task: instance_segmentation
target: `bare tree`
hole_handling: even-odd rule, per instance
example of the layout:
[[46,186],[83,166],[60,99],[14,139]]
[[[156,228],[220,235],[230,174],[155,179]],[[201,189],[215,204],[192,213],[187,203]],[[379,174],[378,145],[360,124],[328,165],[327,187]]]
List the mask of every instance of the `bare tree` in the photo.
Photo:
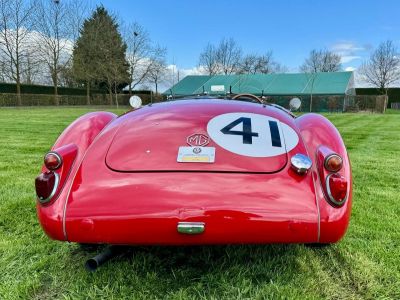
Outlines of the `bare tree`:
[[209,43],[204,49],[201,53],[199,59],[199,66],[203,67],[204,69],[210,76],[215,75],[219,73],[219,66],[217,62],[217,51],[215,47],[215,46]]
[[257,55],[253,54],[249,54],[245,56],[244,56],[240,64],[240,68],[238,73],[243,74],[253,74],[257,73],[256,69],[257,59]]
[[124,40],[127,45],[126,59],[129,65],[129,77],[130,82],[129,87],[129,94],[132,94],[132,89],[146,80],[152,67],[152,63],[155,59],[158,54],[154,50],[151,43],[151,40],[147,31],[139,24],[136,22],[129,25],[123,29]]
[[307,74],[308,81],[307,86],[310,90],[310,112],[312,111],[313,101],[313,92],[315,80],[318,72],[336,72],[340,70],[341,66],[341,56],[333,52],[326,50],[319,50],[313,49],[310,53],[308,57],[300,68],[301,71]]
[[369,61],[364,63],[360,69],[360,73],[364,81],[378,88],[383,94],[387,95],[388,89],[391,84],[399,80],[400,80],[400,58],[398,53],[398,49],[394,45],[392,41],[388,40],[389,41],[382,42],[378,47],[371,55]]
[[6,60],[3,53],[0,50],[0,78],[1,82],[6,82],[8,79],[8,75],[7,71]]
[[265,74],[274,73],[282,71],[282,66],[278,63],[273,60],[272,51],[269,51],[263,55],[250,54],[245,56],[242,60],[240,66],[238,73],[245,74]]
[[[87,18],[89,13],[93,10],[89,1],[85,0],[70,0],[67,4],[68,13],[68,17],[66,21],[69,33],[70,39],[75,42],[78,38],[85,19]],[[58,0],[53,0],[56,1]]]
[[154,84],[155,88],[155,92],[157,96],[158,93],[158,85],[165,80],[167,70],[166,57],[165,59],[166,53],[166,49],[159,46],[157,46],[156,51],[158,54],[153,60],[150,64],[151,66],[149,73],[148,80],[150,83]]
[[209,43],[200,54],[199,59],[199,67],[201,67],[210,75],[223,74],[227,75],[236,73],[240,71],[240,67],[242,56],[242,51],[240,46],[236,42],[233,38],[224,38],[219,42],[218,46]]
[[326,50],[319,50],[313,49],[310,53],[308,58],[305,61],[300,67],[300,70],[305,73],[328,72],[335,72],[340,70],[341,66],[341,56],[333,52]]
[[33,46],[28,49],[27,49],[24,61],[23,60],[23,65],[24,67],[22,71],[21,78],[22,82],[26,83],[27,84],[34,84],[39,76],[42,70],[41,69],[41,62],[37,52],[35,48]]
[[72,39],[74,36],[73,28],[69,26],[70,10],[68,5],[66,2],[43,0],[36,0],[35,4],[36,8],[36,29],[41,33],[37,35],[37,46],[42,60],[46,65],[54,87],[54,100],[56,105],[59,105],[58,93],[59,77],[60,74],[64,68],[70,61],[73,45]]
[[29,36],[32,26],[33,4],[22,0],[0,0],[0,51],[2,52],[5,59],[5,66],[8,76],[16,83],[17,95],[17,105],[22,105],[21,96],[21,77],[23,67],[22,64],[26,55]]
[[217,63],[221,69],[221,72],[226,75],[237,73],[240,62],[242,54],[242,50],[241,49],[233,38],[228,39],[224,38],[220,42],[216,52]]

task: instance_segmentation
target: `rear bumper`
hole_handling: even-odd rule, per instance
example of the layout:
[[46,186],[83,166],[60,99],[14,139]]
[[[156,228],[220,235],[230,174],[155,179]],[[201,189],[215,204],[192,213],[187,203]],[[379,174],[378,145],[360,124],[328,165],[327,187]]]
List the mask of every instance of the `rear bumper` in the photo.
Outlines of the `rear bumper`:
[[[67,240],[72,242],[91,243],[158,245],[229,244],[242,243],[314,243],[318,241],[319,228],[318,215],[313,183],[311,174],[300,178],[287,169],[276,174],[188,173],[173,172],[157,173],[119,173],[105,169],[100,172],[87,172],[79,171],[69,196],[66,208],[65,228]],[[204,222],[205,232],[195,235],[182,234],[177,231],[178,222]]]

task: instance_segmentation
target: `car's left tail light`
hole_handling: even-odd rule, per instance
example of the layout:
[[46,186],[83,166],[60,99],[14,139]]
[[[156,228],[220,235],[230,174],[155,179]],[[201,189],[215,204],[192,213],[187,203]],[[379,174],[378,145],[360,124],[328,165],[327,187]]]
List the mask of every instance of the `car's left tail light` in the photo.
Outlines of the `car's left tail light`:
[[331,205],[335,207],[339,207],[343,206],[347,199],[349,179],[344,176],[343,165],[343,158],[338,154],[334,152],[329,148],[324,146],[320,146],[317,153],[318,163],[318,167],[319,175],[324,193],[326,198]]
[[44,164],[47,169],[51,171],[54,171],[60,168],[62,165],[63,160],[62,160],[61,156],[57,152],[51,151],[47,153],[44,158]]
[[53,150],[47,153],[44,158],[44,166],[40,175],[35,180],[36,193],[38,201],[43,205],[48,204],[56,200],[63,187],[70,172],[78,152],[78,147],[74,144],[69,144]]

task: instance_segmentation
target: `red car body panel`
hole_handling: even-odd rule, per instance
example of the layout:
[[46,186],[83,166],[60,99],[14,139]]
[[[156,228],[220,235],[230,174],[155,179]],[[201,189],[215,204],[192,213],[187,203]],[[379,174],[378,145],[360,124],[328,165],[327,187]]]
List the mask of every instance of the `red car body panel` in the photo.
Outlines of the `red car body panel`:
[[118,131],[114,138],[107,155],[106,162],[111,169],[118,171],[172,171],[249,172],[269,173],[281,170],[287,164],[287,154],[271,157],[250,157],[242,156],[238,159],[238,155],[223,148],[212,141],[206,146],[216,147],[217,158],[214,164],[203,164],[199,163],[187,164],[178,164],[176,160],[177,156],[177,150],[179,146],[187,146],[187,137],[194,133],[207,134],[207,122],[214,117],[226,113],[245,111],[249,113],[263,114],[292,123],[291,118],[284,118],[273,109],[249,103],[232,103],[228,105],[222,100],[206,105],[182,100],[178,103],[169,103],[165,105],[156,105],[143,108],[137,112],[134,118],[130,116],[124,116],[124,123]]
[[[87,149],[93,142],[96,137],[105,127],[109,123],[117,117],[116,115],[108,112],[98,112],[94,113],[89,113],[79,118],[66,128],[57,140],[52,148],[52,150],[71,143],[75,144],[78,148],[78,152],[69,175],[64,185],[57,198],[52,200],[51,205],[46,205],[44,206],[37,202],[37,214],[42,227],[48,236],[57,240],[65,240],[65,233],[63,229],[63,224],[66,200],[67,199],[74,175],[78,169],[80,164]],[[42,172],[43,172],[47,169],[43,165]]]
[[[318,201],[320,220],[320,232],[319,243],[332,243],[338,241],[346,232],[350,219],[352,203],[352,178],[350,161],[343,141],[337,129],[327,119],[320,115],[316,114],[308,114],[295,119],[300,130],[303,140],[307,146],[308,151],[312,157],[314,164],[312,173],[316,184],[316,198]],[[327,146],[342,157],[343,161],[343,166],[341,173],[349,180],[348,189],[349,189],[347,199],[343,206],[339,209],[334,207],[327,202],[321,184],[321,179],[317,169],[318,165],[317,158],[317,150],[322,145]]]
[[[190,244],[265,243],[329,243],[338,241],[345,233],[349,221],[351,206],[351,170],[345,147],[339,134],[332,124],[322,116],[311,114],[296,118],[285,112],[271,106],[237,101],[211,99],[203,100],[176,101],[148,106],[126,114],[116,119],[114,114],[101,113],[81,117],[67,129],[56,143],[53,149],[69,143],[75,143],[79,149],[73,168],[59,196],[49,205],[37,205],[39,219],[46,233],[54,239],[83,243],[185,245]],[[212,118],[231,113],[255,114],[278,120],[284,146],[287,151],[271,157],[246,157],[231,152],[211,138],[207,146],[215,148],[215,163],[177,163],[178,147],[185,146],[187,137],[195,133],[207,135],[207,124]],[[317,160],[317,152],[320,145],[328,147],[343,157],[344,167],[340,172],[350,182],[347,200],[342,207],[334,207],[326,201]],[[307,155],[313,160],[313,168],[305,175],[299,175],[290,167],[290,158],[297,153]],[[197,235],[188,235],[177,232],[177,222],[204,222],[206,231]],[[298,137],[298,142],[290,147],[284,128],[289,127]]]

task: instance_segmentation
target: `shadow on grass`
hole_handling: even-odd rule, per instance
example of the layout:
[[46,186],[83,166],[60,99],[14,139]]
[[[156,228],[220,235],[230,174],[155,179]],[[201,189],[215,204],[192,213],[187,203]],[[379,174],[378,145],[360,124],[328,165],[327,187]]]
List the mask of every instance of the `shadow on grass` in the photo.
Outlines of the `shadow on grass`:
[[[93,273],[86,271],[85,280],[96,282],[97,285],[110,284],[110,275],[120,285],[128,285],[132,286],[139,285],[144,289],[157,287],[157,291],[152,291],[159,295],[163,295],[192,287],[196,290],[199,286],[210,291],[226,290],[226,285],[230,286],[260,288],[266,284],[290,285],[304,277],[304,263],[308,260],[307,256],[314,255],[318,256],[322,253],[329,251],[330,247],[318,248],[311,248],[304,245],[284,244],[272,245],[238,245],[216,246],[151,246],[125,247],[124,253],[106,263]],[[83,271],[85,262],[82,258],[88,259],[101,252],[105,246],[101,246],[97,249],[91,248],[83,250],[80,246],[71,251],[71,260],[80,259]]]

